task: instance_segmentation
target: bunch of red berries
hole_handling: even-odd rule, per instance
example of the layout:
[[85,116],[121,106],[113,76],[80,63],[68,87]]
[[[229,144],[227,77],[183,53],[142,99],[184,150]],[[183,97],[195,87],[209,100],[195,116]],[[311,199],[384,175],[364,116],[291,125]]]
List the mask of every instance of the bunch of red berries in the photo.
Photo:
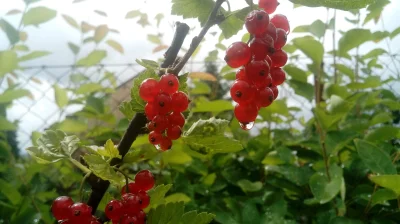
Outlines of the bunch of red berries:
[[182,128],[185,123],[185,119],[182,113],[188,108],[189,102],[188,96],[183,91],[178,91],[179,87],[179,80],[174,74],[164,74],[159,81],[150,78],[143,81],[140,86],[139,93],[140,97],[146,102],[145,111],[146,116],[149,121],[147,128],[151,131],[149,135],[149,142],[157,147],[161,148],[163,150],[169,150],[172,146],[172,140],[179,139],[182,133]]
[[[146,170],[143,170],[136,174],[135,178],[135,182],[130,183],[126,186],[121,189],[121,200],[112,200],[106,205],[105,212],[106,216],[111,220],[113,224],[144,224],[146,221],[146,215],[143,210],[150,204],[150,198],[146,191],[152,189],[155,183],[154,177],[150,171]],[[126,192],[126,188],[128,188],[129,192]]]
[[233,100],[238,103],[235,107],[234,112],[243,129],[250,129],[253,125],[260,108],[267,107],[277,98],[278,94],[277,86],[282,84],[285,80],[285,72],[281,69],[287,62],[288,58],[287,53],[281,49],[286,43],[287,39],[287,35],[290,31],[289,23],[285,15],[277,14],[270,19],[269,15],[275,11],[278,5],[277,0],[259,0],[259,6],[264,10],[254,10],[248,14],[245,21],[245,25],[252,38],[249,44],[238,42],[233,43],[227,50],[225,60],[230,67],[235,68],[241,67],[236,74],[236,80],[230,89],[230,93]]
[[86,204],[78,202],[74,203],[70,197],[66,196],[60,196],[53,201],[51,209],[53,215],[59,223],[66,224],[100,224],[96,217],[91,215],[92,208]]

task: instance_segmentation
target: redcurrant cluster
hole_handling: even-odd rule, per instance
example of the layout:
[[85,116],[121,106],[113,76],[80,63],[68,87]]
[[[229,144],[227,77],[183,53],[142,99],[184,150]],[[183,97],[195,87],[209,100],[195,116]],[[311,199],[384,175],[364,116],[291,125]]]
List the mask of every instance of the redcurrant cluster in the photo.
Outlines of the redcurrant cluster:
[[174,74],[166,74],[161,77],[160,81],[150,78],[143,81],[140,86],[139,93],[140,97],[146,102],[145,111],[146,116],[149,121],[147,128],[151,131],[149,135],[149,142],[157,147],[161,148],[163,150],[169,150],[172,146],[172,140],[179,139],[183,131],[181,130],[185,123],[185,119],[182,113],[188,108],[189,102],[188,96],[183,91],[178,91],[179,87],[179,80]]
[[[152,189],[155,183],[154,178],[151,172],[147,170],[143,170],[136,174],[135,178],[135,182],[130,183],[126,186],[121,189],[121,200],[112,200],[106,205],[105,212],[106,216],[111,220],[113,224],[144,224],[146,221],[146,215],[143,210],[150,204],[150,198],[146,191]],[[128,187],[129,192],[125,192]]]
[[96,217],[91,215],[92,208],[86,204],[78,202],[74,203],[70,197],[66,196],[60,196],[53,201],[51,209],[53,215],[59,223],[66,224],[100,224]]
[[286,43],[287,39],[287,35],[290,31],[289,23],[285,15],[277,14],[270,19],[269,15],[275,11],[278,5],[277,0],[259,0],[259,6],[264,10],[255,10],[249,13],[245,20],[245,26],[252,37],[250,43],[237,42],[233,43],[227,50],[225,60],[230,67],[235,68],[240,68],[236,74],[236,80],[231,87],[230,92],[232,99],[239,104],[235,105],[234,113],[243,129],[250,129],[253,125],[260,108],[267,107],[277,98],[278,94],[277,86],[282,84],[285,80],[285,72],[281,69],[287,62],[288,58],[287,53],[281,49]]

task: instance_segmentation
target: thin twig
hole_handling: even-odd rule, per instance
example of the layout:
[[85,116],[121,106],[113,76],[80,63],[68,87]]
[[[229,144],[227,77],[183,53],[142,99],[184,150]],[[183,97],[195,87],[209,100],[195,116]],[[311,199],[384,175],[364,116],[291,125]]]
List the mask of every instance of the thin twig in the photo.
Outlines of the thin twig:
[[122,174],[125,178],[126,185],[125,183],[125,185],[126,193],[130,193],[129,188],[129,176],[124,172],[120,169],[117,167],[115,166],[112,168]]
[[332,35],[333,53],[334,77],[334,83],[337,84],[338,80],[338,76],[336,63],[337,65],[336,58],[336,26],[336,9],[334,9],[333,22],[333,30]]
[[91,174],[91,172],[88,172],[83,178],[80,185],[79,192],[79,197],[80,201],[83,201],[83,195],[82,191],[83,193],[83,188],[84,184],[87,179]]

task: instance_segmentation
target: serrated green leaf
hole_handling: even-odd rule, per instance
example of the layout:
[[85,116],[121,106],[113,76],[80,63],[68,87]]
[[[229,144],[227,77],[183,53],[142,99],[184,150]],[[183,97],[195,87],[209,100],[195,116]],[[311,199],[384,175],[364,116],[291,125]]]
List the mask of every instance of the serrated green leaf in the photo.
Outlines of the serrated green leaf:
[[283,68],[286,73],[292,78],[290,79],[296,80],[300,82],[307,83],[307,77],[308,77],[307,73],[303,70],[299,68],[293,64],[288,64]]
[[239,19],[234,15],[233,15],[231,16],[230,16],[221,23],[218,25],[222,31],[223,34],[226,39],[227,39],[237,34],[243,27],[244,21]]
[[310,101],[314,98],[314,86],[306,82],[296,81],[298,80],[290,79],[292,80],[288,80],[289,85],[292,87],[296,94],[302,96]]
[[11,72],[18,67],[18,60],[16,52],[14,51],[8,50],[10,51],[0,51],[0,78],[1,78],[8,73]]
[[102,179],[105,180],[109,181],[114,184],[119,185],[125,181],[124,177],[123,177],[119,174],[117,174],[115,170],[111,167],[109,163],[99,155],[89,154],[87,154],[83,156],[83,158],[91,171],[97,176]]
[[379,189],[372,195],[371,202],[371,207],[372,207],[378,204],[383,204],[387,201],[389,200],[393,200],[397,198],[396,193],[391,190],[387,189]]
[[89,66],[93,66],[99,63],[107,56],[107,52],[103,50],[94,50],[87,56],[78,60],[77,65],[91,67]]
[[314,111],[314,113],[323,130],[329,130],[332,126],[343,118],[343,115],[341,114],[327,114],[323,109],[319,108],[315,108]]
[[259,212],[255,203],[251,201],[247,201],[246,203],[245,201],[241,214],[242,212],[242,223],[244,224],[248,224],[261,223],[261,216]]
[[135,114],[135,113],[132,108],[130,102],[125,101],[123,102],[119,105],[119,110],[120,110],[122,114],[124,114],[127,119],[131,120]]
[[387,152],[368,142],[363,140],[355,140],[355,146],[356,144],[358,154],[363,162],[372,172],[380,174],[396,174],[397,172],[395,167],[392,163],[391,159]]
[[184,205],[183,201],[178,203],[173,203],[163,204],[154,209],[151,209],[149,213],[148,214],[146,223],[149,224],[178,224],[184,212]]
[[55,100],[58,107],[61,108],[65,107],[68,103],[69,99],[68,98],[67,91],[59,86],[60,85],[56,84],[52,87],[54,88],[55,96]]
[[330,8],[340,9],[343,10],[347,10],[363,8],[370,4],[374,2],[374,0],[354,0],[350,1],[346,0],[289,0],[293,3],[311,7],[318,7],[322,6]]
[[169,203],[178,202],[182,202],[187,203],[191,201],[191,198],[185,194],[183,193],[175,193],[170,195],[166,197],[165,198],[166,204]]
[[23,97],[28,96],[31,94],[30,91],[23,89],[8,89],[1,94],[0,95],[0,104],[2,104],[12,102],[12,101]]
[[76,94],[89,94],[95,92],[96,92],[103,89],[104,87],[101,85],[97,83],[87,83],[82,85],[77,89],[75,90]]
[[59,124],[58,124],[57,128],[65,132],[72,133],[84,132],[85,131],[88,129],[88,125],[80,121],[72,119],[66,119]]
[[304,37],[296,38],[293,40],[293,44],[315,63],[315,64],[319,66],[322,62],[324,53],[324,48],[321,43],[310,36],[306,36]]
[[148,191],[148,193],[150,197],[150,203],[148,207],[145,209],[149,210],[157,207],[160,205],[165,203],[165,196],[167,192],[171,189],[172,185],[170,184],[166,185],[159,185],[156,187]]
[[114,40],[109,39],[109,40],[106,41],[107,44],[115,50],[122,54],[124,53],[124,49],[121,44]]
[[130,102],[132,111],[137,112],[142,112],[144,111],[144,107],[147,103],[142,99],[141,98],[139,94],[139,89],[141,84],[145,79],[152,78],[158,80],[159,78],[153,69],[146,69],[145,71],[141,72],[138,76],[134,78],[133,85],[131,91],[131,100]]
[[397,197],[399,197],[400,195],[400,175],[370,175],[369,178],[372,182],[378,185],[387,189],[391,190],[396,193]]
[[189,223],[194,224],[207,224],[211,222],[214,219],[215,215],[208,213],[203,212],[198,214],[197,211],[191,211],[186,213],[182,216],[182,217],[179,224],[185,224]]
[[37,26],[40,24],[47,22],[52,19],[56,17],[57,12],[55,10],[47,8],[47,7],[40,6],[38,7],[30,8],[24,15],[22,19],[23,24],[26,26],[33,25]]
[[358,136],[358,133],[351,131],[345,130],[341,130],[339,131],[331,131],[326,134],[325,145],[326,145],[327,153],[328,155],[332,154],[336,154],[337,152],[343,148],[348,144],[356,137]]
[[258,181],[254,182],[252,182],[246,179],[242,179],[238,181],[237,184],[244,192],[256,192],[262,189],[262,183]]
[[202,25],[205,23],[215,4],[215,2],[211,0],[172,0],[172,5],[171,14],[183,16],[184,19],[189,18],[197,18]]
[[372,34],[370,30],[364,29],[360,29],[356,28],[358,29],[353,29],[346,32],[339,41],[339,48],[338,52],[339,56],[343,56],[349,52],[347,51],[349,51],[372,39]]
[[140,65],[141,65],[146,68],[149,69],[157,70],[159,68],[159,64],[156,62],[151,60],[143,59],[136,59],[136,62]]
[[104,146],[105,147],[99,147],[97,150],[98,153],[102,156],[112,158],[121,158],[121,156],[118,151],[117,146],[116,147],[110,138],[109,140],[107,140]]
[[188,93],[188,88],[187,84],[189,73],[185,73],[185,74],[178,76],[179,81],[180,85],[178,90],[183,92]]
[[341,168],[336,165],[332,164],[329,169],[330,175],[330,182],[324,170],[315,173],[310,179],[310,188],[315,198],[320,204],[324,204],[332,200],[340,191],[343,180],[343,172]]
[[0,19],[0,28],[5,32],[10,43],[12,45],[16,44],[20,39],[19,32],[7,21],[3,19]]

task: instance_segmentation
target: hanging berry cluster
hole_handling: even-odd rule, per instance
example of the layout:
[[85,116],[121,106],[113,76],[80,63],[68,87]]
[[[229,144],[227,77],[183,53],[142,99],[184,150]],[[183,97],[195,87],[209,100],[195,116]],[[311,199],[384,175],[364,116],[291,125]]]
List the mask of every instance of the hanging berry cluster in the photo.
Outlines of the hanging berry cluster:
[[182,128],[185,123],[185,119],[182,113],[188,108],[189,102],[188,96],[183,91],[178,91],[179,87],[179,80],[174,74],[166,74],[161,77],[160,81],[150,78],[143,81],[140,85],[139,94],[142,99],[147,102],[145,109],[145,114],[148,120],[147,128],[151,131],[149,134],[149,142],[162,150],[169,150],[172,146],[172,140],[179,139],[182,133]]
[[74,203],[70,197],[66,196],[60,196],[53,201],[51,209],[53,215],[59,223],[66,224],[100,224],[96,217],[91,215],[92,208],[86,204],[80,202]]
[[227,49],[225,59],[228,65],[233,68],[239,68],[236,74],[236,80],[231,87],[230,92],[232,98],[237,104],[234,110],[234,114],[240,123],[242,128],[247,130],[252,128],[258,114],[259,108],[268,107],[277,98],[278,94],[277,86],[282,84],[285,80],[285,72],[281,69],[287,62],[288,58],[287,53],[281,49],[286,43],[287,39],[287,35],[290,31],[289,23],[285,15],[279,14],[274,15],[271,19],[269,15],[275,11],[278,5],[277,0],[259,0],[259,7],[264,10],[255,10],[249,13],[245,20],[245,25],[247,30],[251,35],[251,41],[247,44],[243,42],[235,42]]

